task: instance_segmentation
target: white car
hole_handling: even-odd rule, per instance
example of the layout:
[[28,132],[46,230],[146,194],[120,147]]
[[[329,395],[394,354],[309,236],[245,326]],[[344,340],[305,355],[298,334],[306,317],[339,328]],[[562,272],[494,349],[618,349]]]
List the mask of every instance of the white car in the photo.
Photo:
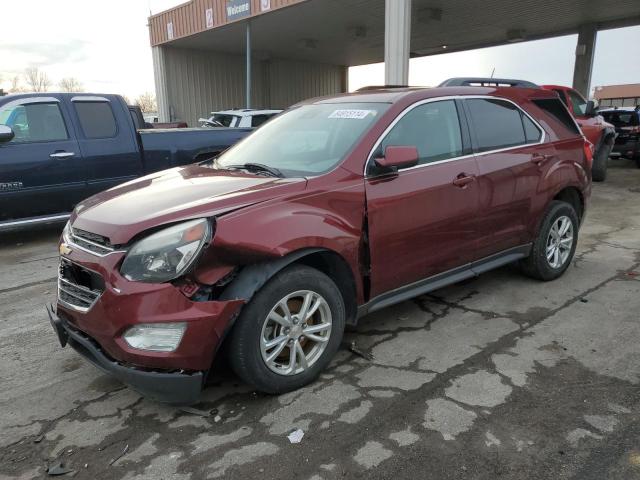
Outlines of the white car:
[[239,110],[229,110],[225,111],[211,112],[211,117],[207,119],[201,117],[199,120],[204,127],[227,127],[250,128],[254,128],[259,126],[274,116],[283,111],[281,110],[267,110],[245,109]]

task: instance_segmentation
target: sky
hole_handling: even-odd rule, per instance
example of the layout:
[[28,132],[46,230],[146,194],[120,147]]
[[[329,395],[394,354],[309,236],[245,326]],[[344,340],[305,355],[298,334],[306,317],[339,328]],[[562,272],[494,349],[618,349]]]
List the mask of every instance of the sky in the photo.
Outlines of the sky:
[[[77,77],[86,91],[100,93],[121,93],[132,99],[143,93],[154,91],[153,71],[147,24],[149,13],[157,13],[180,3],[184,0],[110,0],[106,2],[93,0],[21,0],[11,2],[4,0],[0,14],[3,21],[0,30],[0,87],[7,88],[12,77],[33,66],[45,71],[54,84],[50,90],[56,90],[58,81],[65,77]],[[453,76],[489,76],[495,67],[495,77],[523,78],[540,84],[571,84],[572,80],[576,35],[515,44],[477,50],[412,59],[410,65],[410,85],[433,86]],[[640,59],[640,26],[599,32],[591,86],[640,82],[640,63],[628,59]],[[349,86],[351,90],[366,85],[385,83],[383,63],[350,68]]]

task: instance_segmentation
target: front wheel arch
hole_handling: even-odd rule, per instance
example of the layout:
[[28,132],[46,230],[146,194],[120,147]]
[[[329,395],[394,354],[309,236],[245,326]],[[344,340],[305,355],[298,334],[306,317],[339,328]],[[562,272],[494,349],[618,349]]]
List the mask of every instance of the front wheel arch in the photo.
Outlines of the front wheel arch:
[[247,302],[273,277],[279,272],[288,266],[297,263],[303,264],[314,268],[324,273],[334,280],[342,295],[345,304],[348,324],[354,324],[357,317],[357,297],[355,279],[352,271],[345,259],[336,252],[323,248],[305,248],[288,254],[282,257],[245,266],[240,271],[237,276],[223,291],[217,299],[221,301],[241,299]]

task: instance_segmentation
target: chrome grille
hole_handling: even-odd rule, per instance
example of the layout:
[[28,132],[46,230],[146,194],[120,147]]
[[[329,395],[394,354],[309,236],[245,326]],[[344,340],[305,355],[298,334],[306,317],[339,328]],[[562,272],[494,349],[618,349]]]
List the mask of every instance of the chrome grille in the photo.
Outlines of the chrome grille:
[[72,228],[72,242],[81,248],[90,252],[101,256],[106,255],[116,250],[107,237],[82,230],[76,228]]
[[[92,286],[93,283],[99,283],[92,277],[99,276],[95,273],[89,271],[62,258],[59,266],[58,283],[58,300],[64,305],[81,312],[87,312],[95,303],[102,293],[103,289],[97,286]],[[79,284],[80,282],[87,283],[86,285]]]

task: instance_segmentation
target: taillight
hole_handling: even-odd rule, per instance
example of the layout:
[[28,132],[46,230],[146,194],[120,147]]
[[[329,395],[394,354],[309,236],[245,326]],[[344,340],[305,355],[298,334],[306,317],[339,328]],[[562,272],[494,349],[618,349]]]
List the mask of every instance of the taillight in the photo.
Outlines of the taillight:
[[584,143],[584,150],[585,158],[588,168],[590,169],[592,168],[594,151],[594,145],[589,141],[585,138]]

